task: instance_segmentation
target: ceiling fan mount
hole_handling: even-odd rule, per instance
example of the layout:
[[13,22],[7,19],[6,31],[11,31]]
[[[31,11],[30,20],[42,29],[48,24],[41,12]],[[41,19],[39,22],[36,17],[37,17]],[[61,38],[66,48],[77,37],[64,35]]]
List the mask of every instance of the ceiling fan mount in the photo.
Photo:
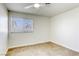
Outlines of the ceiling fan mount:
[[50,3],[44,3],[47,5],[52,4]]

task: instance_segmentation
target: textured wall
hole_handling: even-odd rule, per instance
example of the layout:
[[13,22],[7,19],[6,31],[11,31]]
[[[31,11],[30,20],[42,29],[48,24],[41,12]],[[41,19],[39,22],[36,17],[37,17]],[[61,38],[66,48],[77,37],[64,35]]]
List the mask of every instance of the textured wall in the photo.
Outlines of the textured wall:
[[[9,36],[9,47],[15,47],[24,45],[33,44],[41,42],[45,42],[49,40],[49,31],[50,25],[50,21],[48,17],[38,16],[26,14],[14,12],[9,12],[9,21],[12,21],[11,20],[11,16],[13,15],[19,17],[28,18],[32,19],[34,24],[33,23],[34,27],[34,31],[31,33],[10,33]],[[10,23],[9,26],[10,25],[12,24],[11,23],[12,22],[8,22]],[[10,27],[9,30],[11,29],[11,26]]]
[[57,43],[69,48],[76,51],[79,51],[79,45],[78,47],[79,43],[79,7],[77,8],[76,8],[72,10],[68,11],[56,16],[51,18],[51,39],[53,42],[57,42]]
[[0,6],[0,55],[5,55],[7,50],[7,43],[8,31],[8,15],[7,10],[1,3]]

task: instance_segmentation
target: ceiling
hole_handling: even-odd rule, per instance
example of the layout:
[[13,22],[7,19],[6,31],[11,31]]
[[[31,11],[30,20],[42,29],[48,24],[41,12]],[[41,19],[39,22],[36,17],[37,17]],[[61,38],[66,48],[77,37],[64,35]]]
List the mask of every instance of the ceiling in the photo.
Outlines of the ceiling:
[[5,6],[9,9],[7,10],[13,11],[27,13],[36,15],[49,16],[55,16],[56,15],[64,12],[77,7],[79,6],[79,3],[52,3],[48,6],[44,6],[37,9],[35,8],[24,9],[24,7],[30,5],[34,3],[6,3]]

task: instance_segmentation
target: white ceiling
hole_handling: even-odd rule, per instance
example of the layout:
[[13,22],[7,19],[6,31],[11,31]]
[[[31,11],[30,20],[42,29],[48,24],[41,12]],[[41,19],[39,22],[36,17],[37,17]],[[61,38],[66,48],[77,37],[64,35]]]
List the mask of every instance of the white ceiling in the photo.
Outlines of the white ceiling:
[[79,6],[79,3],[53,3],[49,6],[45,6],[41,7],[38,9],[33,8],[25,9],[24,8],[24,7],[32,4],[34,3],[7,3],[5,4],[8,9],[9,10],[19,12],[28,13],[37,15],[48,16],[54,16],[61,13],[69,10],[75,8]]

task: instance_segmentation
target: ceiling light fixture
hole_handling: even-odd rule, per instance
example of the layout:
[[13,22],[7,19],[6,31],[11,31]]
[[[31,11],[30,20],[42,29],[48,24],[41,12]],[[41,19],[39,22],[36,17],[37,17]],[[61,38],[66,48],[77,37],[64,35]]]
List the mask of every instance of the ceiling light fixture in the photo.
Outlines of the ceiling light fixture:
[[39,8],[40,6],[40,4],[39,3],[35,3],[34,6],[34,8]]

